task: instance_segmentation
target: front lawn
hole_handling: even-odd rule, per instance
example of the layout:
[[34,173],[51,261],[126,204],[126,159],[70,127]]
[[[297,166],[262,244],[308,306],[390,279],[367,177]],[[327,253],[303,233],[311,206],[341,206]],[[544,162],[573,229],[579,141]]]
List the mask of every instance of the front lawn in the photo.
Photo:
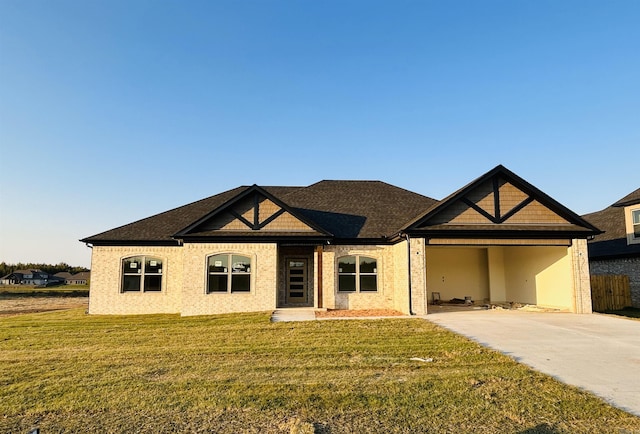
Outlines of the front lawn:
[[[176,315],[130,316],[87,316],[82,309],[59,312],[24,315],[0,319],[0,432],[24,432],[39,426],[42,432],[211,432],[356,433],[479,432],[548,433],[640,432],[640,420],[590,395],[535,372],[502,355],[420,319],[321,321],[293,323],[270,323],[268,313],[181,318]],[[415,356],[427,361],[410,360]]]

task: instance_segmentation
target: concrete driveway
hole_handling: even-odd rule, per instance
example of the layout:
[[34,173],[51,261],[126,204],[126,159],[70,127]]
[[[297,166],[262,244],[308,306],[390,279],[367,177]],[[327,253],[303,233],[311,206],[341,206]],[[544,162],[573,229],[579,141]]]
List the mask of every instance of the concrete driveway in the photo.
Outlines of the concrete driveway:
[[640,321],[597,314],[542,313],[504,310],[487,310],[482,311],[447,312],[429,314],[425,318],[448,329],[468,337],[486,346],[499,351],[539,371],[547,374],[563,382],[591,392],[617,407],[636,415],[640,416]]

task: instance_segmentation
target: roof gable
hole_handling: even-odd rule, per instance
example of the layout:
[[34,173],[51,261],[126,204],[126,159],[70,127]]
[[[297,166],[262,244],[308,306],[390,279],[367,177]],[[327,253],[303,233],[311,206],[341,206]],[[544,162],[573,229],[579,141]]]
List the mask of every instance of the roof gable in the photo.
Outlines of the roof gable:
[[174,238],[184,238],[223,235],[244,235],[248,234],[257,235],[287,234],[292,235],[320,235],[331,236],[331,234],[324,230],[266,190],[256,185],[253,185],[232,198],[183,229],[174,234]]
[[521,231],[536,232],[585,232],[590,234],[598,231],[595,227],[541,191],[501,165],[499,165],[443,200],[407,227],[407,232],[442,231],[454,230],[458,231],[489,232]]

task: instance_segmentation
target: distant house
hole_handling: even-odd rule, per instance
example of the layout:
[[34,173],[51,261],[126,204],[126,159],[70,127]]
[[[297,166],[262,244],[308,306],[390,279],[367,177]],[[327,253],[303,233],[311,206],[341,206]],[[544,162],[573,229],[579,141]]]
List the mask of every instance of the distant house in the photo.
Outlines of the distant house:
[[640,187],[603,210],[582,216],[585,219],[605,232],[588,241],[588,246],[590,273],[594,275],[625,275],[629,276],[632,304],[636,307],[640,307]]
[[71,275],[67,278],[65,279],[65,283],[68,285],[85,285],[89,282],[90,278],[90,272],[80,272],[73,275]]
[[180,313],[184,316],[303,307],[338,309],[395,309],[408,314],[428,314],[430,300],[470,299],[482,302],[514,301],[580,313],[591,313],[591,291],[587,267],[580,266],[587,253],[587,240],[601,231],[503,166],[498,166],[440,201],[378,181],[322,181],[305,187],[243,186],[80,240],[92,245],[92,275],[89,310],[93,314]]
[[6,285],[48,285],[61,284],[65,281],[63,278],[50,274],[38,269],[29,269],[27,270],[17,270],[1,278],[0,283]]
[[55,276],[61,278],[65,280],[65,284],[67,279],[71,278],[72,274],[69,272],[59,272],[54,275]]

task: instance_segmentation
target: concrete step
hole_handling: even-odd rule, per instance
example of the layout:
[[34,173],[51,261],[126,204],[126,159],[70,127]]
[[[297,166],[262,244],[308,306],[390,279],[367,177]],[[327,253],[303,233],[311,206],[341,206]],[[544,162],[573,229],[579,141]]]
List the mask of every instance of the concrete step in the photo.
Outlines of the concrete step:
[[316,319],[315,314],[315,308],[280,308],[282,309],[277,309],[272,313],[271,320],[273,322],[281,322],[304,321],[311,321]]

